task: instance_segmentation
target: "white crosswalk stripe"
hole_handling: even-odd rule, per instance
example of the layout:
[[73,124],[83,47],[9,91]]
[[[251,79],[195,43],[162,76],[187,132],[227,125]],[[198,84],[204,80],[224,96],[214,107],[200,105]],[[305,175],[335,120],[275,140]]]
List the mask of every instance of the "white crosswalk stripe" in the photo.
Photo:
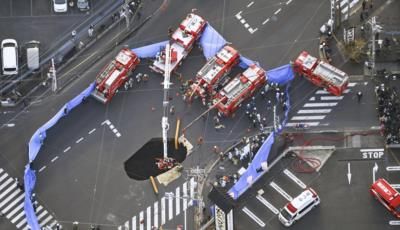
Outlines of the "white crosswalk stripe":
[[258,217],[246,207],[243,207],[242,210],[244,212],[260,226],[263,227],[265,227],[265,223]]
[[[30,229],[28,225],[25,217],[24,206],[24,202],[25,194],[17,183],[4,169],[0,168],[0,210],[11,223],[15,225],[17,229],[21,229],[26,230]],[[36,213],[40,227],[48,226],[52,222],[51,226],[54,226],[57,222],[54,218],[52,214],[47,211],[43,206],[38,204],[38,208],[36,209]]]
[[272,187],[273,188],[279,193],[286,199],[289,201],[292,201],[293,200],[292,196],[291,196],[284,190],[278,185],[273,181],[270,183],[271,188]]
[[181,212],[186,210],[190,207],[193,206],[193,202],[188,202],[194,197],[197,184],[193,177],[192,179],[177,187],[170,194],[173,196],[164,196],[159,200],[156,201],[145,209],[139,212],[139,214],[134,216],[129,220],[125,222],[117,228],[122,230],[129,229],[134,230],[138,229],[143,230],[151,230],[152,226],[158,227],[164,225],[169,221],[181,214]]
[[279,210],[275,207],[263,197],[261,195],[257,195],[256,198],[269,209],[276,215],[279,213]]
[[331,109],[313,109],[315,110],[311,109],[312,110],[303,109],[305,110],[300,110],[296,113],[301,114],[320,114],[329,113],[333,110]]
[[344,96],[321,96],[320,99],[322,100],[326,100],[324,101],[329,100],[342,100]]
[[339,103],[335,102],[330,102],[332,103],[307,103],[302,107],[332,107],[337,105]]
[[307,186],[297,177],[290,171],[287,169],[286,169],[283,171],[285,175],[286,175],[298,185],[303,189],[306,189]]
[[[311,127],[316,126],[320,125],[319,124],[319,122],[301,122],[301,124],[303,124]],[[296,127],[299,123],[293,123],[289,122],[284,126],[289,127]]]
[[297,120],[295,121],[302,120],[321,120],[325,118],[325,115],[321,115],[323,116],[296,116],[292,117],[291,121],[292,120]]

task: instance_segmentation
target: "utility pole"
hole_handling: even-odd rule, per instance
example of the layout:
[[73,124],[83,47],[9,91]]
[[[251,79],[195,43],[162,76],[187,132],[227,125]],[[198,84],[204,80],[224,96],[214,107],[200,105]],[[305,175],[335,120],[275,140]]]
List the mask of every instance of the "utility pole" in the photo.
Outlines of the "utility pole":
[[52,63],[50,71],[52,79],[52,91],[55,92],[57,91],[57,82],[56,71],[55,67],[54,58],[52,58],[51,61]]
[[[190,179],[189,181],[196,184],[196,192],[194,191],[190,191],[190,195],[191,194],[195,195],[193,200],[198,202],[197,210],[195,213],[194,219],[195,223],[195,229],[199,229],[201,221],[203,220],[203,211],[204,204],[202,196],[202,187],[199,185],[203,184],[202,182],[205,178],[206,177],[206,173],[205,169],[201,169],[198,165],[196,168],[192,168],[187,171],[187,174],[188,178],[194,178],[192,179],[194,180]],[[191,183],[190,188],[192,189],[195,187]]]
[[371,51],[370,61],[371,75],[373,76],[375,73],[375,64],[376,46],[376,38],[375,40],[376,35],[382,31],[382,27],[376,23],[376,16],[375,16],[370,19],[372,20],[367,22],[371,25],[371,34],[372,38]]
[[167,140],[168,135],[169,125],[168,121],[169,95],[169,89],[171,84],[170,79],[170,69],[171,51],[170,46],[171,45],[167,44],[165,49],[165,53],[166,57],[165,62],[164,76],[163,87],[164,91],[163,98],[163,116],[161,122],[162,127],[163,145],[163,152],[164,160],[168,159],[168,138]]
[[277,116],[276,109],[276,105],[274,105],[273,108],[273,124],[274,130],[275,132],[279,129],[278,125],[279,127],[279,116]]

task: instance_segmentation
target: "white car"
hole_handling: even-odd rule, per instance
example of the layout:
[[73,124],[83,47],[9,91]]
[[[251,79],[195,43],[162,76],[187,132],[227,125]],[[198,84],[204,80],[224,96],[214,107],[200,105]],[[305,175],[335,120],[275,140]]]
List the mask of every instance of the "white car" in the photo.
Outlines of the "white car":
[[1,43],[1,47],[2,67],[2,71],[4,75],[11,75],[18,74],[18,46],[16,40],[12,39],[4,39]]
[[58,13],[62,13],[67,12],[68,7],[67,0],[53,0],[53,6],[54,12]]

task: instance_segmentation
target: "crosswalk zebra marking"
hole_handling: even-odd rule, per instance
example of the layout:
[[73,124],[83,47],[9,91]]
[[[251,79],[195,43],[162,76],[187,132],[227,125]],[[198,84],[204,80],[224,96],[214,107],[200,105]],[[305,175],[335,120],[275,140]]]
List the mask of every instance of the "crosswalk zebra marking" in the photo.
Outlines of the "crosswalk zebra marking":
[[151,206],[148,206],[146,212],[147,221],[146,222],[147,226],[147,230],[151,230]]
[[243,206],[242,211],[245,213],[259,225],[259,226],[264,227],[265,227],[265,223],[258,217],[246,207],[244,207]]
[[1,182],[9,175],[6,173],[4,174],[0,177],[0,182]]
[[263,197],[261,195],[257,195],[256,198],[270,210],[276,215],[279,213],[279,210],[275,207]]
[[278,185],[273,181],[270,184],[271,187],[273,188],[286,199],[289,201],[291,201],[294,199],[291,196]]
[[135,230],[136,230],[136,224],[137,226],[136,220],[136,216],[135,216],[133,217],[132,218],[132,223],[131,221],[132,225],[131,224],[132,228],[130,229]]
[[139,227],[140,230],[144,230],[144,220],[143,222],[144,218],[144,213],[142,210],[139,215],[140,220],[139,221],[140,226]]
[[[314,93],[317,95],[331,94],[331,93],[325,90],[318,90]],[[350,89],[345,89],[343,92],[343,94],[346,94],[350,92],[352,90]]]
[[319,115],[321,116],[294,116],[290,119],[293,120],[295,121],[296,120],[321,120],[325,118],[327,116],[323,115]]
[[11,195],[7,196],[7,198],[3,200],[0,204],[0,208],[1,208],[6,204],[18,194],[21,192],[19,190],[15,190]]
[[41,226],[45,226],[52,218],[53,220],[53,218],[50,214],[41,224]]
[[16,184],[14,183],[9,187],[1,194],[0,195],[0,199],[1,199],[11,191],[16,188]]
[[355,82],[350,82],[349,84],[348,82],[348,87],[353,87],[358,84]]
[[311,110],[303,109],[305,110],[300,110],[296,113],[301,114],[314,114],[329,113],[333,110],[331,109],[309,109]]
[[283,171],[285,175],[286,175],[293,181],[303,189],[306,189],[307,186],[297,177],[290,171],[287,169],[286,169]]
[[184,182],[183,187],[183,210],[184,212],[187,208],[187,182]]
[[330,102],[332,103],[307,103],[302,107],[332,107],[337,105],[339,103],[335,102]]
[[[311,127],[316,126],[317,126],[321,123],[319,122],[302,122],[300,123]],[[284,126],[289,127],[295,127],[299,125],[299,123],[293,123],[289,122]]]
[[[9,219],[16,214],[16,212],[20,210],[22,207],[23,209],[24,203],[20,203],[14,210],[13,208],[13,211],[8,214],[7,214],[6,218]],[[5,211],[4,211],[5,213],[7,212]]]
[[176,190],[175,194],[176,200],[175,198],[176,202],[176,210],[175,208],[176,213],[175,213],[177,217],[180,213],[180,187],[177,187]]
[[11,183],[13,180],[12,178],[8,178],[8,181],[7,179],[5,183],[0,185],[0,191],[4,189],[7,185]]
[[344,96],[321,96],[320,99],[324,101],[335,100],[342,100]]
[[159,226],[158,221],[159,216],[158,209],[158,202],[157,200],[154,204],[154,219],[153,217],[154,221],[154,226],[157,227]]
[[161,225],[164,225],[166,222],[166,209],[165,211],[166,207],[165,209],[166,203],[166,198],[164,197],[162,197],[161,202]]
[[168,220],[172,220],[173,216],[173,197],[168,197]]

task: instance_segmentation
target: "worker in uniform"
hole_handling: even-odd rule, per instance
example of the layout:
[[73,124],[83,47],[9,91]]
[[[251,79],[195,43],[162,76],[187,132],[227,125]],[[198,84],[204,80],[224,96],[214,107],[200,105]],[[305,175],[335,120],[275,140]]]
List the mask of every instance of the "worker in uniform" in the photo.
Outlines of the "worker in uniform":
[[170,114],[173,115],[174,115],[175,111],[175,107],[172,105],[170,108]]
[[142,75],[143,74],[139,73],[136,75],[136,79],[137,83],[140,83]]
[[363,92],[359,91],[358,90],[357,95],[358,102],[360,102],[362,97],[362,93]]

